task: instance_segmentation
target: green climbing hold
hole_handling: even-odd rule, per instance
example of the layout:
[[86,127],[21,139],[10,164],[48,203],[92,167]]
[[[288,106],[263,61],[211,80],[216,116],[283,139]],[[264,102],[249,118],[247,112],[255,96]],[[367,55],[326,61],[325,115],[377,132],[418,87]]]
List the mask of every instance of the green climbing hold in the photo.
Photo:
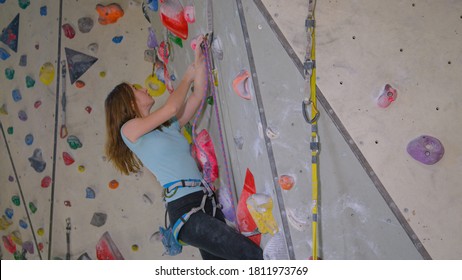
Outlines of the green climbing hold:
[[23,249],[21,253],[21,251],[16,251],[14,254],[14,259],[17,260],[26,260],[26,256],[25,256],[27,251]]
[[14,205],[19,206],[20,204],[20,200],[19,196],[15,195],[11,197],[13,198],[11,199]]
[[176,36],[169,32],[168,33],[168,37],[172,42],[176,44],[182,48],[183,48],[183,46],[182,39]]
[[76,136],[72,135],[71,135],[67,138],[67,142],[72,150],[73,148],[74,150],[82,147],[82,143],[80,141]]
[[213,102],[213,98],[214,97],[210,96],[208,97],[207,97],[206,101],[209,105],[213,105],[214,101]]
[[34,213],[37,211],[37,208],[33,202],[30,202],[29,204],[29,208],[33,214]]
[[6,68],[5,71],[5,75],[8,80],[12,80],[14,78],[15,70],[11,68]]
[[14,128],[12,127],[8,127],[7,132],[9,135],[12,135],[14,131]]
[[28,76],[26,76],[26,84],[27,88],[30,88],[34,86],[35,85],[35,81],[32,77]]
[[25,9],[30,5],[30,0],[18,0],[18,5],[19,3],[20,8]]

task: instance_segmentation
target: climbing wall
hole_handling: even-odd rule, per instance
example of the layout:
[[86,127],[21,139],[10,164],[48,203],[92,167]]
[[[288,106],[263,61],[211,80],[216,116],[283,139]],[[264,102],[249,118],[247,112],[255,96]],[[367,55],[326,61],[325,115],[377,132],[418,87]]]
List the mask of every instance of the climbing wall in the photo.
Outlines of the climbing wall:
[[[188,38],[180,43],[168,33],[153,5],[143,14],[141,0],[117,1],[124,13],[115,23],[100,22],[95,1],[26,1],[0,1],[1,56],[0,67],[1,142],[0,159],[1,258],[54,259],[122,258],[127,259],[200,259],[198,250],[186,245],[181,255],[165,257],[158,230],[164,223],[164,207],[161,197],[161,187],[147,170],[126,177],[117,172],[104,156],[105,131],[104,100],[111,89],[121,81],[143,84],[154,68],[146,52],[150,26],[159,43],[168,39],[171,45],[168,71],[174,87],[194,57],[190,45],[196,36],[213,31],[211,53],[216,95],[208,98],[196,131],[207,129],[212,137],[219,164],[220,178],[215,182],[228,213],[236,209],[246,181],[259,194],[272,199],[272,207],[258,224],[267,258],[290,259],[308,259],[311,255],[311,173],[309,142],[310,127],[303,118],[302,101],[307,97],[301,67],[304,56],[306,35],[304,31],[307,1],[241,1],[181,1],[185,6],[194,4],[195,22],[188,24]],[[456,183],[461,165],[456,110],[462,105],[456,94],[455,75],[460,72],[458,3],[449,0],[445,5],[396,1],[389,5],[376,1],[350,4],[321,2],[316,6],[318,43],[318,77],[320,109],[319,134],[321,143],[319,249],[323,259],[389,259],[460,258],[461,252],[456,250],[461,230],[456,200],[460,195]],[[406,153],[407,142],[423,134],[438,137],[446,149],[444,157],[434,165],[423,165]],[[386,108],[379,108],[375,100],[386,83],[397,90],[398,98]],[[295,180],[292,188],[281,189],[280,179],[286,177]],[[156,96],[156,107],[163,103],[169,95]],[[104,16],[104,6],[113,2],[101,2],[100,10]],[[113,250],[96,250],[108,244]],[[432,17],[442,17],[435,25]]]
[[[421,254],[426,258],[445,259],[460,259],[462,251],[457,249],[461,241],[462,223],[460,216],[460,205],[455,202],[462,194],[458,183],[461,179],[460,116],[457,112],[461,109],[459,74],[462,68],[460,49],[462,19],[461,14],[462,7],[459,1],[442,1],[437,3],[430,1],[358,1],[354,2],[338,1],[318,1],[316,9],[317,25],[317,51],[318,85],[331,116],[372,180],[391,208]],[[299,62],[304,60],[305,46],[302,39],[305,35],[303,19],[307,9],[300,9],[307,1],[295,1],[282,5],[278,1],[264,0],[263,4],[280,31],[282,39],[297,56]],[[407,151],[408,143],[421,136],[431,136],[440,140],[445,150],[443,158],[433,165],[424,164],[414,159]],[[387,83],[397,90],[396,101],[382,103],[379,97]],[[423,160],[440,151],[434,140],[420,152]]]

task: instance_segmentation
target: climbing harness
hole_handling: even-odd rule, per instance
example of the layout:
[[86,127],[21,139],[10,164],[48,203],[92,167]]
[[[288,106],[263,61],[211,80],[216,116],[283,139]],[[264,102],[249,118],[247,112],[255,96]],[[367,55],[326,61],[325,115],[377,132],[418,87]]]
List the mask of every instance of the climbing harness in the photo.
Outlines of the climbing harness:
[[204,180],[182,180],[164,189],[164,193],[165,197],[172,197],[177,192],[178,188],[191,187],[201,187],[204,194],[200,205],[191,209],[190,211],[184,214],[172,225],[167,226],[167,210],[165,213],[165,228],[160,227],[160,231],[162,235],[162,242],[166,251],[165,253],[172,256],[181,253],[181,246],[185,246],[187,244],[178,239],[179,232],[192,215],[202,210],[205,214],[205,206],[207,199],[211,200],[213,209],[212,217],[215,217],[217,208],[221,208],[221,205],[217,202],[213,188]]
[[67,128],[66,125],[66,105],[67,101],[66,94],[66,65],[64,59],[62,62],[61,60],[62,68],[62,98],[61,102],[62,108],[62,122],[60,130],[60,135],[61,139],[64,139],[68,134]]
[[71,224],[69,216],[66,220],[66,239],[67,249],[66,256],[66,260],[70,260],[70,240]]
[[[307,45],[304,64],[305,76],[305,88],[306,92],[310,91],[310,98],[307,100],[305,99],[302,104],[302,109],[303,115],[307,123],[311,125],[311,140],[310,144],[312,169],[312,259],[317,261],[318,257],[318,190],[319,186],[318,181],[318,163],[319,147],[318,128],[317,123],[319,116],[319,111],[317,110],[316,87],[316,71],[315,48],[315,12],[316,0],[309,0],[308,7],[308,15],[305,24],[307,36]],[[311,119],[307,111],[307,106],[311,105]]]

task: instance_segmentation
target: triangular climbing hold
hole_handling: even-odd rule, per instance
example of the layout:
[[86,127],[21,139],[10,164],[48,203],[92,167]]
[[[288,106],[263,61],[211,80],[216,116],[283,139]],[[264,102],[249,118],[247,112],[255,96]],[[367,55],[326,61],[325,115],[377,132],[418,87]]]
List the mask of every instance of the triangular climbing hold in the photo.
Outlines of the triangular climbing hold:
[[16,16],[6,28],[2,30],[1,39],[2,42],[6,44],[9,48],[15,52],[17,52],[18,43],[19,23],[19,12]]
[[82,76],[98,59],[98,58],[84,54],[74,50],[67,48],[65,48],[67,63],[70,79],[72,84]]

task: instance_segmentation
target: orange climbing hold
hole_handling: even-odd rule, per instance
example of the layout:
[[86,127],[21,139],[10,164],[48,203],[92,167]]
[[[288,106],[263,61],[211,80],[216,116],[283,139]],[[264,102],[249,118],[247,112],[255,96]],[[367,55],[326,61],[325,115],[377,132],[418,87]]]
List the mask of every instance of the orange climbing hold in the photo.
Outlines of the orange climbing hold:
[[294,185],[294,179],[292,176],[288,175],[281,175],[278,181],[281,188],[285,190],[291,190]]
[[110,189],[117,189],[119,186],[119,182],[116,180],[112,180],[108,183],[110,184],[108,185]]
[[75,83],[76,87],[79,88],[83,88],[85,86],[85,82],[81,81],[82,80],[77,80]]
[[105,25],[115,23],[120,18],[124,15],[124,10],[119,6],[121,5],[114,3],[105,6],[100,4],[96,5],[96,9],[99,15],[98,21],[101,25]]

